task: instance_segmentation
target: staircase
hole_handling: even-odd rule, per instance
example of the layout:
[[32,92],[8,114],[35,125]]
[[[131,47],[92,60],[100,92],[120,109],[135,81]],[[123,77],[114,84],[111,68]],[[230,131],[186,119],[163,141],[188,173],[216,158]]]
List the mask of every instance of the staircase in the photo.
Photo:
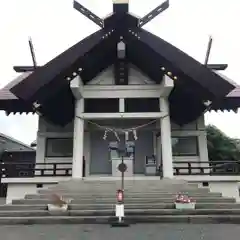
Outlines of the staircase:
[[[190,184],[183,181],[167,180],[127,180],[125,183],[125,210],[126,220],[135,223],[148,223],[153,222],[164,223],[168,222],[187,223],[240,223],[240,204],[235,203],[235,199],[229,198],[223,198],[220,193],[210,193],[208,189],[198,188],[196,184]],[[81,223],[109,223],[114,220],[116,196],[116,190],[120,188],[120,181],[92,181],[88,180],[80,181],[72,181],[60,183],[52,188],[39,190],[38,194],[32,195],[26,195],[25,199],[13,200],[12,205],[4,205],[0,206],[0,224],[58,224],[62,223],[66,224]],[[51,202],[51,194],[58,194],[64,197],[73,199],[70,205],[69,211],[65,213],[52,214],[47,211],[47,204]],[[185,210],[183,211],[174,209],[174,200],[177,193],[187,193],[197,201],[196,210]]]

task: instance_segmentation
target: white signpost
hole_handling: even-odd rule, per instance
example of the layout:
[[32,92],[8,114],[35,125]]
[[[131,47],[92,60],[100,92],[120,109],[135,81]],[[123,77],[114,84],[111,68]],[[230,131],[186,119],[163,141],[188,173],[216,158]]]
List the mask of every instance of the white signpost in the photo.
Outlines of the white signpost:
[[124,204],[116,204],[115,213],[116,217],[118,217],[118,221],[121,222],[122,222],[123,217],[125,216],[124,213]]

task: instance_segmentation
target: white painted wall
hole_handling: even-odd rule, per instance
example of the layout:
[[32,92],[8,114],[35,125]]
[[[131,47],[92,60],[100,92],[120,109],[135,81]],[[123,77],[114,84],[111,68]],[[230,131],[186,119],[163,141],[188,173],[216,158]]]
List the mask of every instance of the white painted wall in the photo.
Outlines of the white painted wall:
[[[11,204],[12,202],[12,200],[19,199],[24,199],[24,198],[26,194],[36,194],[37,192],[40,188],[37,188],[37,187],[36,183],[21,183],[23,184],[16,183],[12,183],[14,184],[8,184],[6,202],[6,204]],[[53,184],[44,184],[43,187],[45,188],[55,185]]]
[[[205,163],[200,163],[208,161],[208,160],[207,139],[206,134],[204,115],[203,115],[200,117],[195,121],[186,125],[182,126],[182,127],[177,125],[172,122],[171,124],[172,128],[172,137],[177,136],[175,137],[186,136],[196,136],[198,140],[198,142],[199,156],[175,156],[173,157],[173,161],[179,162],[184,161],[189,161],[196,162],[196,166],[200,166],[204,167],[205,166],[209,166],[209,165]],[[183,167],[187,167],[187,164],[175,164],[175,166]],[[204,170],[208,172],[210,171],[206,170]]]
[[[37,141],[37,151],[36,162],[39,163],[57,163],[66,162],[71,164],[69,165],[59,165],[59,167],[71,167],[72,161],[72,157],[45,157],[46,143],[46,139],[49,138],[72,138],[73,136],[73,123],[69,123],[67,126],[63,127],[55,126],[50,123],[46,121],[41,117],[39,117],[39,127]],[[88,133],[86,128],[85,130],[84,143],[84,154],[86,162],[86,175],[90,174],[89,173],[90,149],[90,142],[89,131]],[[86,123],[86,127],[87,129],[87,125]]]
[[[199,176],[190,175],[192,176],[175,176],[174,179],[184,180],[193,183],[197,183],[200,188],[209,188],[211,193],[212,192],[217,192],[222,194],[222,196],[231,198],[235,198],[237,202],[240,202],[239,190],[240,184],[240,176],[212,176],[206,175],[202,176],[198,175]],[[206,182],[210,185],[207,187],[203,187],[203,182]]]
[[[197,136],[198,140],[199,148],[199,156],[174,156],[172,161],[179,161],[177,162],[186,161],[192,161],[196,162],[196,166],[200,166],[202,161],[206,161],[208,160],[206,135],[205,128],[203,125],[204,120],[204,116],[201,116],[199,119],[192,123],[182,127],[177,126],[176,124],[172,123],[172,136]],[[72,163],[72,158],[63,157],[61,158],[51,158],[45,157],[45,146],[47,137],[55,138],[68,137],[73,137],[73,127],[70,125],[67,126],[67,128],[61,128],[53,126],[45,121],[40,117],[40,125],[38,133],[38,140],[39,144],[37,148],[37,162],[47,162],[51,163],[58,162],[67,162]],[[88,129],[92,131],[94,127],[92,125],[86,127],[84,141],[84,154],[86,162],[86,174],[88,177],[89,173],[90,159],[91,158],[90,153],[90,139]],[[134,120],[130,125],[133,126],[137,125],[141,124],[143,120],[139,121],[139,124],[138,124],[138,120]],[[96,120],[98,122],[102,125],[110,126],[111,124],[105,120],[101,122]],[[151,131],[157,128],[156,124],[146,128]],[[185,164],[178,164],[175,166],[188,166]],[[156,152],[161,155],[161,150]],[[158,150],[158,145],[154,147]],[[143,121],[146,122],[146,120]]]
[[[156,84],[138,69],[133,66],[130,67],[129,82],[129,86],[119,86],[113,85],[114,81],[113,68],[111,67],[104,71],[86,85],[79,87],[79,84],[73,86],[71,85],[72,88],[77,88],[78,92],[80,91],[80,96],[87,95],[83,97],[96,97],[94,98],[103,97],[130,97],[160,97],[164,90],[164,86]],[[202,116],[194,122],[181,127],[171,122],[171,135],[176,137],[181,136],[195,136],[198,138],[199,156],[186,157],[182,156],[180,157],[174,156],[173,160],[178,162],[183,161],[194,161],[199,167],[200,161],[208,161],[207,144],[204,120],[204,116]],[[37,142],[38,142],[37,153],[37,162],[72,162],[72,158],[45,158],[45,152],[46,138],[50,137],[53,138],[73,137],[73,123],[68,124],[66,127],[62,128],[58,126],[55,126],[47,122],[41,117],[39,119],[39,128]],[[86,162],[86,173],[88,176],[90,161],[90,139],[88,130],[89,124],[85,124],[84,149],[84,154]],[[161,150],[159,146],[154,146],[156,153],[161,154]],[[81,82],[80,76],[75,79],[78,83]],[[160,131],[158,123],[157,125],[156,131]]]
[[[2,183],[7,183],[8,185],[7,192],[6,203],[9,204],[15,199],[22,199],[24,198],[26,194],[36,194],[39,189],[48,188],[52,186],[54,186],[59,182],[69,181],[72,177],[54,177],[56,178],[48,177],[37,177],[33,178],[6,178],[2,179]],[[37,188],[37,184],[41,184],[44,186],[41,188]]]
[[72,138],[73,136],[73,124],[72,122],[68,124],[68,125],[64,127],[56,126],[48,122],[44,119],[41,117],[39,117],[39,124],[37,136],[36,160],[37,163],[42,163],[47,162],[51,163],[58,162],[72,162],[72,158],[66,157],[45,157],[46,143],[46,139],[49,138]]
[[[129,68],[129,85],[136,85],[155,84],[155,82],[153,81],[147,76],[139,69],[133,65],[131,64]],[[114,78],[114,73],[113,66],[111,66],[105,70],[96,77],[89,82],[88,85],[115,85]]]
[[[207,141],[204,120],[204,115],[200,116],[197,120],[193,122],[183,126],[179,126],[171,121],[171,133],[172,137],[196,136],[198,140],[199,156],[173,156],[173,161],[178,162],[185,162],[187,161],[192,162],[196,162],[196,165],[191,165],[194,166],[207,166],[209,165],[204,163],[200,163],[204,161],[208,161]],[[160,142],[155,142],[157,143],[156,147],[157,159],[159,159],[159,157],[157,156],[161,156],[161,147],[157,144],[160,144]],[[179,164],[174,164],[175,167],[187,167],[188,165],[184,163],[181,164],[177,163]],[[180,170],[183,172],[187,172],[189,170]],[[191,146],[192,145],[187,146],[190,148]],[[195,170],[195,172],[197,171],[199,170]]]
[[[221,181],[217,182],[210,182],[209,184],[209,188],[211,192],[220,192],[225,197],[235,198],[237,202],[240,202],[239,191],[239,183],[237,182],[226,182]],[[200,184],[198,185],[202,187],[202,184]]]

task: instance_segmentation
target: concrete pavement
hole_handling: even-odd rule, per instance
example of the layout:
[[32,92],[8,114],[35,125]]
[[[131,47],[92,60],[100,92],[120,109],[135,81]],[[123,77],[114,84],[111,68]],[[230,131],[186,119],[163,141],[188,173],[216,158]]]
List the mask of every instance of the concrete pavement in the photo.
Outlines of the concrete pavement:
[[174,240],[224,240],[239,240],[240,230],[240,225],[222,224],[213,225],[209,224],[192,224],[137,224],[126,228],[112,228],[107,225],[35,225],[23,226],[25,225],[17,226],[0,226],[1,239],[8,240],[50,240],[104,240],[108,239],[121,240],[157,240],[161,239]]

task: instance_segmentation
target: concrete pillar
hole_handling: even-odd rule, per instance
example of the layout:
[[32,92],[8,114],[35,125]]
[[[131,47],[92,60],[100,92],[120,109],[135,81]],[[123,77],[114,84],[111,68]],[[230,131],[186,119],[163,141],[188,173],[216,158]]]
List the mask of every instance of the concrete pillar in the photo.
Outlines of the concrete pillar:
[[75,115],[74,124],[73,151],[72,171],[72,178],[79,179],[81,179],[83,176],[82,171],[83,173],[83,166],[84,140],[84,120],[78,117],[84,110],[84,100],[82,97],[81,99],[77,99],[75,103]]
[[124,113],[125,111],[125,99],[124,98],[120,98],[119,101],[119,112]]
[[43,163],[45,162],[45,158],[46,144],[46,138],[43,134],[43,136],[40,135],[42,134],[38,132],[37,137],[37,141],[36,156],[36,163]]
[[[207,135],[206,131],[204,115],[200,116],[197,122],[198,124],[198,133],[199,131],[198,137],[198,141],[199,157],[200,161],[199,162],[199,166],[201,167],[208,168],[209,166],[208,160],[209,161],[208,157],[207,140]],[[205,173],[209,173],[210,171],[210,169],[205,169],[204,171]],[[203,163],[204,162],[206,163]]]
[[[171,128],[170,117],[169,115],[160,119],[161,137],[162,155],[163,175],[164,178],[173,178],[173,162],[172,151],[171,132]],[[169,113],[169,111],[168,100],[165,98],[160,98],[160,111],[166,112]]]
[[[159,133],[159,136],[155,136],[156,146],[156,160],[157,166],[158,168],[161,164],[162,153],[161,140],[161,136]],[[159,119],[156,123],[157,126],[155,127],[160,130],[160,121]]]
[[37,144],[36,149],[36,163],[44,163],[45,161],[46,143],[46,133],[47,129],[46,128],[46,124],[42,117],[39,117],[38,122],[38,129],[36,143]]
[[85,166],[85,170],[86,176],[87,178],[90,174],[90,161],[91,157],[90,146],[90,132],[88,131],[86,132],[85,130],[84,137],[84,150]]

